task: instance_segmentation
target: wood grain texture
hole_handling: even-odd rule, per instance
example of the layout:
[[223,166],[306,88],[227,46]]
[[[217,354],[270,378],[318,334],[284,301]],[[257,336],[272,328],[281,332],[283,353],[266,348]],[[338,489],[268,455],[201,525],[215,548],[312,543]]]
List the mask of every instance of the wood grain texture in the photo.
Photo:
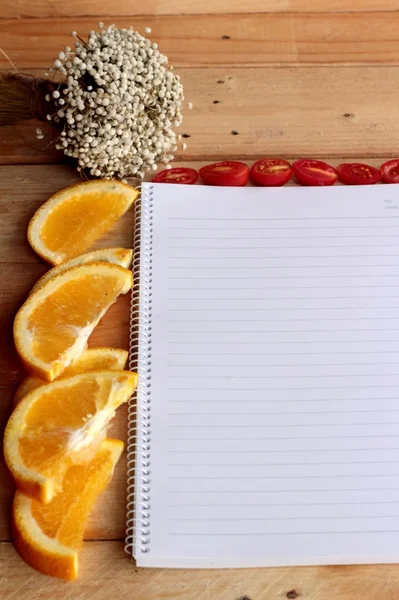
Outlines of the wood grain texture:
[[10,543],[2,542],[0,546],[0,580],[2,600],[19,600],[28,596],[30,600],[107,600],[112,597],[121,600],[245,600],[285,600],[292,597],[301,600],[395,600],[399,591],[399,572],[396,565],[293,568],[201,570],[163,569],[137,569],[124,552],[122,542],[86,542],[81,553],[79,581],[67,584],[44,576],[32,570],[22,562]]
[[2,0],[0,12],[0,18],[47,17],[67,17],[92,16],[97,20],[102,16],[129,16],[179,14],[219,14],[228,12],[236,14],[251,12],[267,13],[310,12],[328,13],[333,12],[357,12],[396,11],[396,4],[391,0],[364,0],[352,2],[349,6],[345,0],[250,0],[244,2],[240,0],[230,0],[227,5],[226,0],[204,0],[200,2],[196,0],[149,0],[144,4],[138,0],[128,0],[112,3],[107,0],[70,0],[66,2],[59,0],[34,0]]
[[[267,155],[279,155],[290,158],[307,155],[324,158],[335,165],[345,158],[362,159],[377,165],[396,154],[399,129],[397,110],[399,30],[398,5],[392,0],[365,0],[349,3],[345,0],[207,0],[201,3],[193,0],[131,0],[112,2],[105,0],[0,0],[0,45],[21,69],[41,74],[59,49],[68,42],[67,33],[74,28],[83,33],[99,20],[152,28],[152,37],[180,71],[188,99],[194,103],[194,110],[186,113],[181,133],[189,134],[183,165],[199,167],[199,161],[228,158],[249,159]],[[305,600],[395,600],[399,594],[399,570],[394,566],[227,570],[182,570],[136,569],[123,550],[126,484],[125,457],[118,466],[111,486],[99,499],[88,524],[82,556],[80,580],[70,585],[42,576],[26,566],[9,543],[8,518],[13,486],[4,464],[0,458],[0,588],[1,600],[17,600],[28,597],[34,600],[104,600],[111,597],[126,600],[283,600],[294,597]],[[12,319],[31,286],[48,267],[33,254],[25,239],[26,226],[35,209],[52,193],[78,179],[70,167],[44,164],[61,162],[62,156],[54,151],[49,127],[42,142],[35,138],[36,122],[0,131],[0,164],[21,166],[0,166],[0,267],[3,275],[0,293],[0,432],[9,416],[11,398],[23,374],[13,348]],[[89,344],[127,347],[129,300],[126,296],[112,307],[93,334]],[[99,245],[130,245],[132,229],[131,214]],[[126,407],[120,408],[109,435],[126,439]],[[0,52],[0,68],[9,68]]]
[[[317,64],[348,63],[373,64],[386,63],[399,64],[399,17],[389,12],[377,12],[372,15],[372,28],[370,13],[324,13],[216,15],[211,18],[207,15],[131,17],[111,19],[119,28],[132,25],[142,33],[147,25],[152,28],[151,39],[156,42],[175,67],[209,67],[215,65],[237,65],[244,66],[278,64]],[[18,68],[48,68],[56,55],[64,46],[71,43],[69,35],[72,28],[84,38],[95,25],[92,18],[78,18],[72,20],[57,19],[14,20],[0,20],[0,36],[2,49]],[[9,68],[6,59],[1,56],[0,68]]]
[[[184,110],[184,120],[180,132],[187,135],[187,150],[176,154],[177,160],[246,159],[277,155],[325,157],[343,156],[348,157],[359,155],[375,157],[396,155],[399,136],[398,103],[399,67],[337,67],[303,67],[270,67],[245,69],[230,67],[180,70],[186,97],[194,103],[194,110]],[[33,149],[14,128],[6,128],[0,146],[0,164],[55,162],[61,158],[54,153],[50,134],[42,141],[37,140]],[[24,136],[32,140],[37,123],[31,122],[24,126]]]
[[[50,126],[46,123],[33,121],[29,121],[13,126],[7,126],[0,129],[0,164],[8,164],[12,165],[25,164],[51,164],[63,161],[63,154],[55,149],[54,144],[56,138]],[[38,140],[35,131],[38,126],[45,132],[45,140]]]

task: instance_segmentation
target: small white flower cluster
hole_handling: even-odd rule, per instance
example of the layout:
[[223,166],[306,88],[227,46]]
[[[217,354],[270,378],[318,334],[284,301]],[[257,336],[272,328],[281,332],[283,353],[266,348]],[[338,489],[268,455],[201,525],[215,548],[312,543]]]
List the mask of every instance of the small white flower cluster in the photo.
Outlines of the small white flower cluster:
[[78,170],[88,169],[92,176],[122,178],[131,176],[142,178],[147,170],[156,170],[158,163],[168,164],[174,157],[172,153],[177,150],[177,139],[172,127],[178,127],[182,122],[183,88],[178,77],[168,65],[167,57],[160,53],[156,45],[132,28],[119,30],[113,25],[106,27],[99,22],[99,32],[90,32],[87,43],[78,38],[76,32],[71,33],[77,39],[74,52],[68,46],[59,54],[49,72],[58,71],[65,75],[65,82],[46,99],[56,107],[56,113],[47,115],[48,119],[65,125],[56,147],[78,161]]

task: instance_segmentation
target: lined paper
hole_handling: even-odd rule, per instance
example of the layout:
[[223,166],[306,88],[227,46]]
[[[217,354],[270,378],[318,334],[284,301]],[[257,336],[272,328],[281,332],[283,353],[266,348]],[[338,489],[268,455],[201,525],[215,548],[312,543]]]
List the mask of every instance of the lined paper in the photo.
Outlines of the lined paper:
[[147,553],[135,552],[139,566],[230,567],[381,562],[399,561],[399,186],[315,188],[245,189],[153,185],[154,209],[151,396],[151,521]]

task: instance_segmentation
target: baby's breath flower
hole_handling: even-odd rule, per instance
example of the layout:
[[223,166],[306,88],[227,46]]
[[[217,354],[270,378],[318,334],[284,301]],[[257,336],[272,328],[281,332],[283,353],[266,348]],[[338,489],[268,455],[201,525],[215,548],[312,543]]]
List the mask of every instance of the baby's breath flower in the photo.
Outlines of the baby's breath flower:
[[[103,23],[98,23],[99,31],[90,32],[87,44],[73,31],[71,35],[76,38],[74,53],[70,54],[71,48],[64,48],[52,65],[55,69],[65,74],[64,88],[53,92],[53,102],[57,109],[55,118],[65,118],[62,137],[57,145],[68,156],[77,157],[79,170],[87,168],[93,176],[125,178],[131,176],[143,178],[146,170],[156,170],[158,163],[168,164],[175,157],[170,153],[176,150],[177,137],[172,128],[181,125],[182,118],[183,89],[178,77],[171,72],[166,56],[162,55],[154,44],[132,28],[118,30],[113,24],[105,28]],[[145,28],[145,33],[151,33],[150,28]]]

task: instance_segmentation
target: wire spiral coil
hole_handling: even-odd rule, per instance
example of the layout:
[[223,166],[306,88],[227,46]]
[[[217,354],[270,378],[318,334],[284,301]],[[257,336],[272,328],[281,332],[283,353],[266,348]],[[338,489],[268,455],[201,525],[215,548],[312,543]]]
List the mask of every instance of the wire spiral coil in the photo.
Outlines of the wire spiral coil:
[[130,346],[129,369],[138,373],[138,382],[137,389],[129,402],[128,411],[127,467],[128,471],[127,506],[127,518],[125,550],[130,556],[137,552],[148,553],[150,549],[151,491],[151,371],[152,347],[152,254],[153,232],[153,185],[143,185],[141,197],[136,201],[135,210],[133,251],[134,249],[133,268],[134,280],[132,294],[130,318]]

